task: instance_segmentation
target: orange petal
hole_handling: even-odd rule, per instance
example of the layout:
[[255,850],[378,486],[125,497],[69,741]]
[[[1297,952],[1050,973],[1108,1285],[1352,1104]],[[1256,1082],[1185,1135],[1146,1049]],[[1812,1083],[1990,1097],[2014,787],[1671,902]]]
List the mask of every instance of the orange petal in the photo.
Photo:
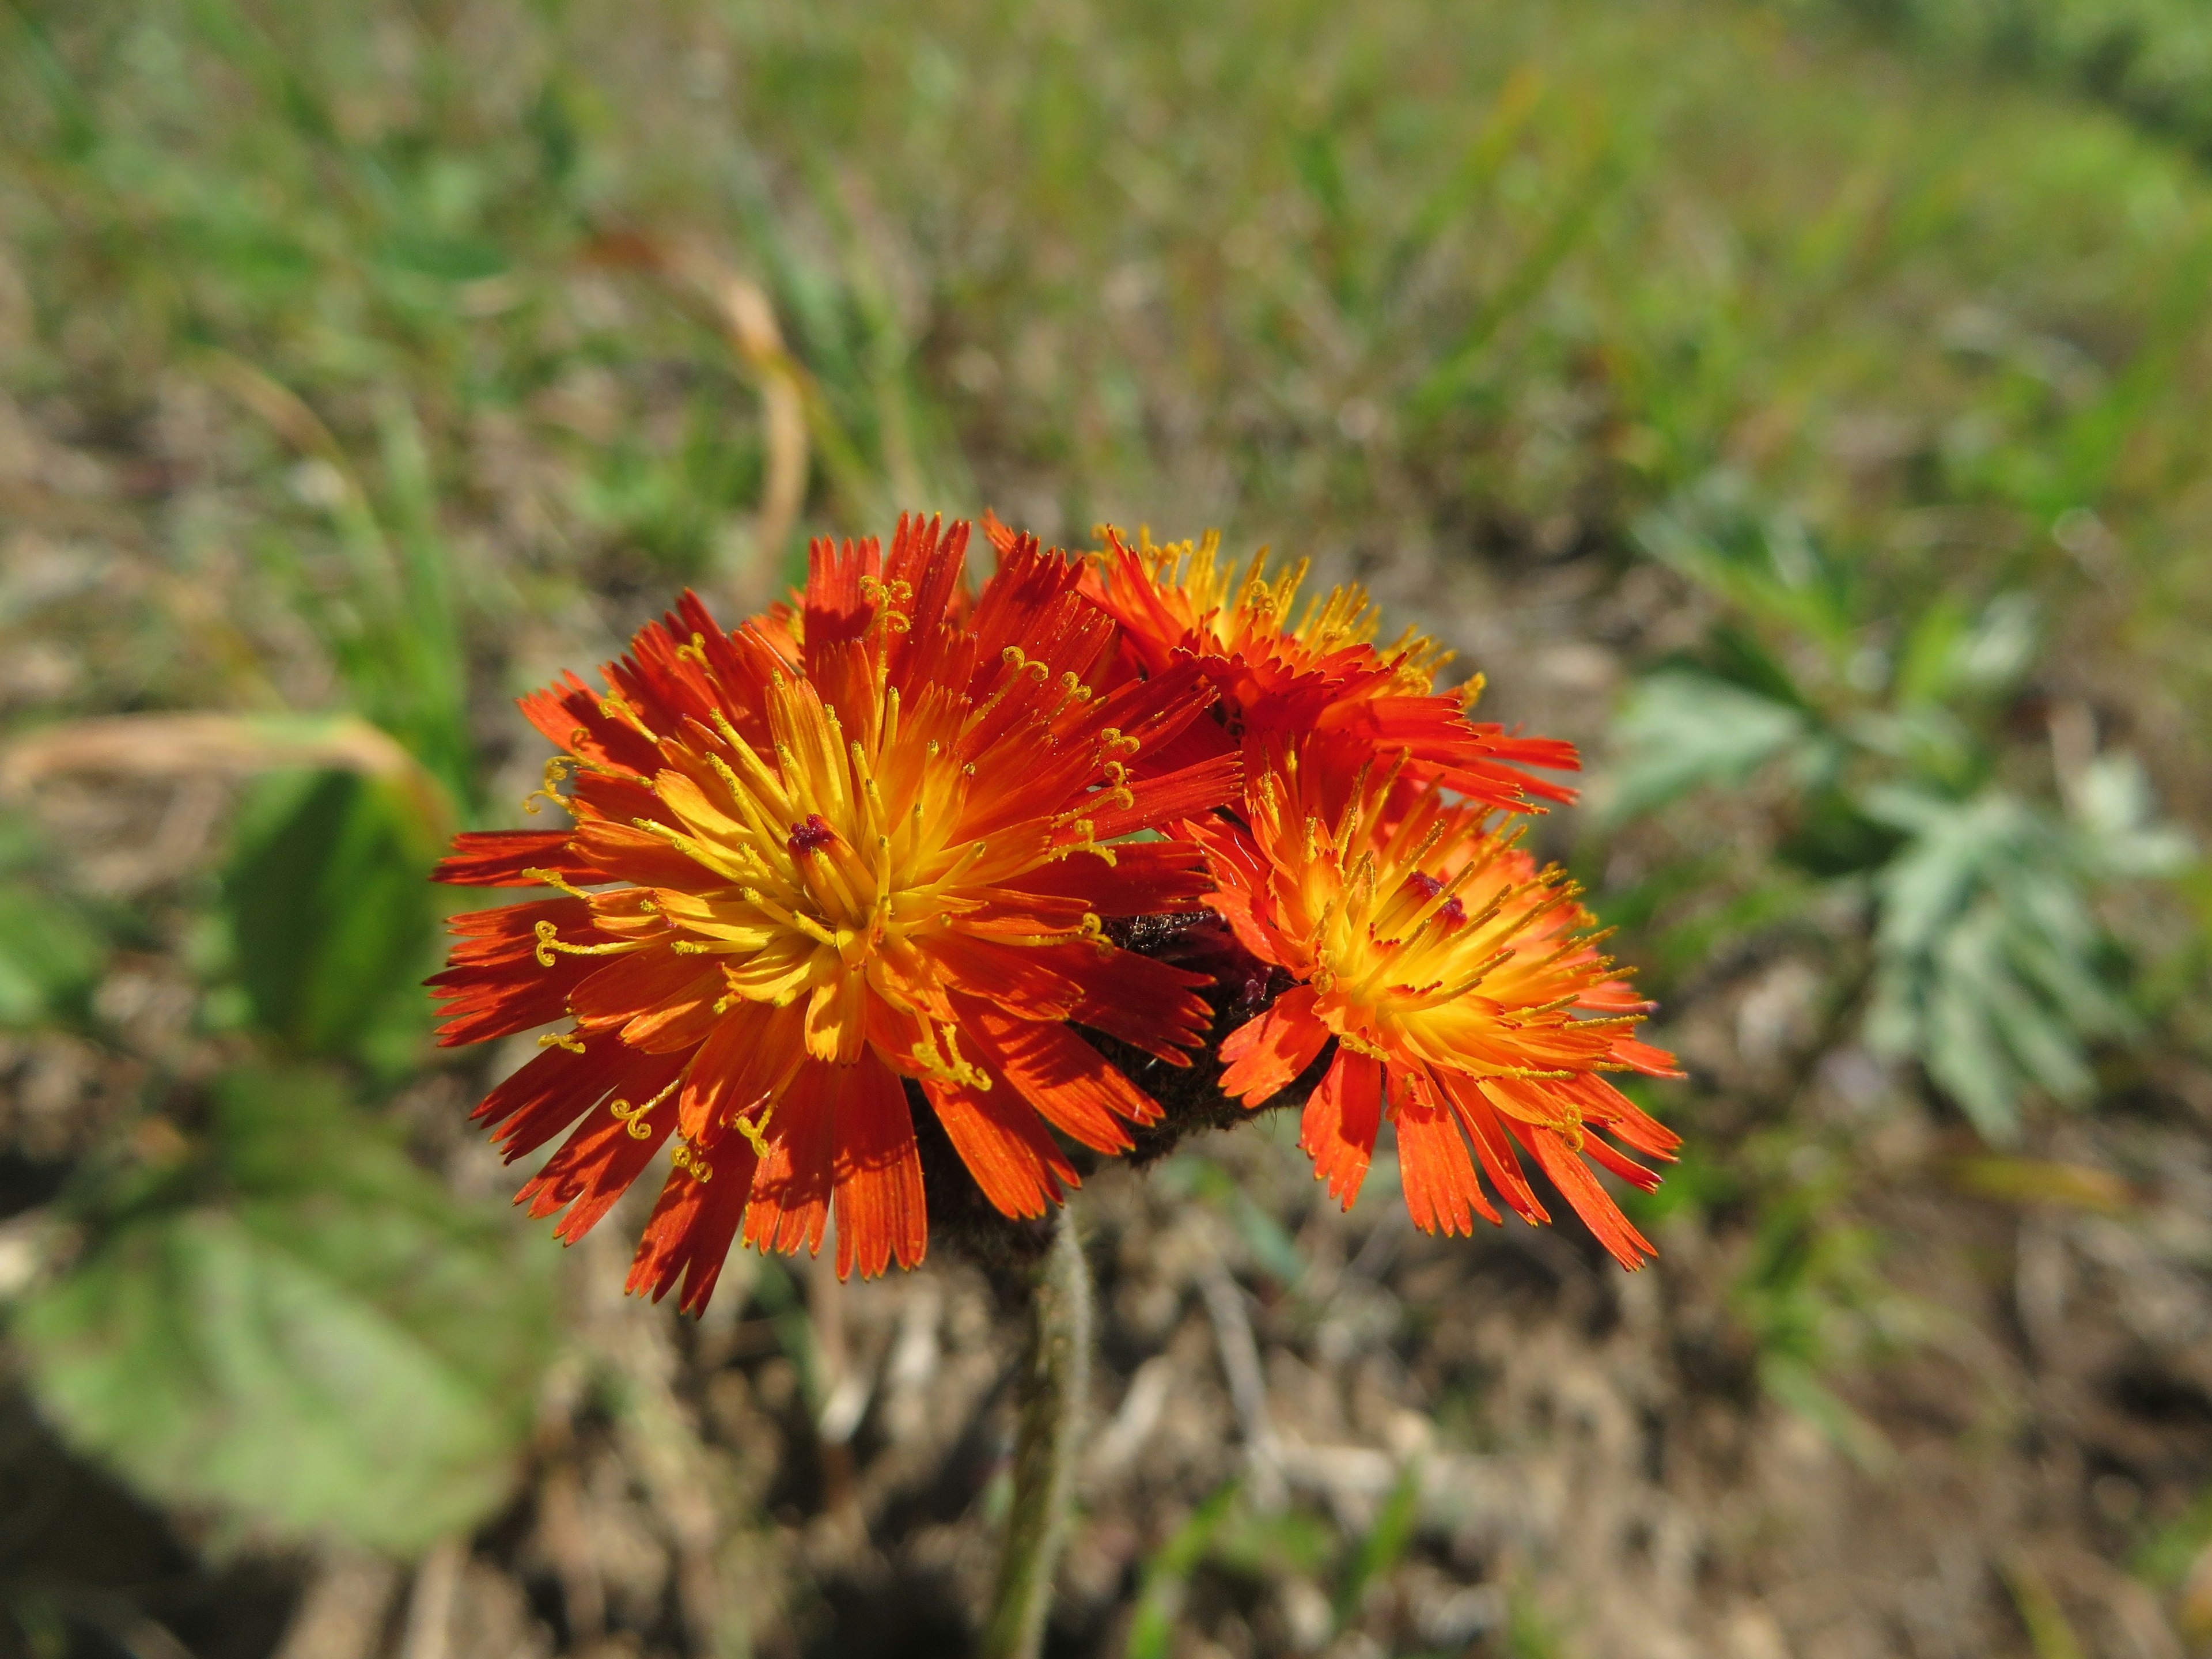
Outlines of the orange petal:
[[573,673],[564,673],[554,685],[517,700],[526,719],[557,749],[633,775],[648,775],[661,763],[657,750],[629,725],[601,709],[601,697]]
[[[538,1219],[568,1207],[555,1234],[570,1243],[594,1225],[637,1178],[674,1126],[675,1114],[665,1103],[640,1121],[646,1133],[635,1134],[629,1121],[616,1118],[608,1101],[595,1104],[556,1152],[515,1197]],[[621,1079],[616,1095],[636,1105],[650,1100],[668,1085],[681,1069],[682,1057],[664,1057],[632,1066]],[[520,1155],[510,1144],[508,1158]]]
[[[1287,992],[1263,1012],[1230,1034],[1220,1045],[1219,1055],[1228,1065],[1219,1082],[1222,1091],[1237,1098],[1249,1108],[1255,1108],[1291,1083],[1313,1061],[1332,1034],[1313,1012],[1316,996],[1310,985],[1300,985]],[[1368,1141],[1371,1149],[1373,1131],[1370,1125]]]
[[1484,1170],[1510,1207],[1533,1224],[1549,1221],[1549,1212],[1534,1194],[1496,1111],[1483,1094],[1474,1077],[1447,1068],[1433,1067],[1426,1074],[1454,1109],[1472,1142]]
[[954,1146],[985,1195],[1002,1213],[1018,1218],[1035,1218],[1063,1199],[1066,1189],[1079,1185],[1079,1178],[1032,1106],[1003,1078],[989,1091],[927,1078],[921,1085]]
[[496,1141],[509,1148],[509,1161],[538,1147],[579,1118],[640,1063],[641,1058],[608,1034],[584,1041],[584,1053],[550,1046],[495,1087],[471,1115],[471,1121],[495,1130]]
[[1656,1191],[1662,1183],[1661,1175],[1627,1158],[1595,1133],[1585,1133],[1582,1146],[1583,1154],[1602,1167],[1646,1194]]
[[1347,1211],[1354,1203],[1369,1167],[1380,1122],[1383,1069],[1376,1058],[1340,1047],[1334,1060],[1306,1104],[1301,1124],[1300,1145],[1314,1160],[1316,1177],[1327,1182],[1328,1193]]
[[1207,977],[1124,950],[1082,944],[1053,946],[1036,952],[1081,989],[1070,1017],[1179,1067],[1191,1063],[1186,1050],[1201,1044],[1212,1020],[1212,1009],[1196,992],[1210,982]]
[[1678,1066],[1673,1054],[1632,1037],[1623,1036],[1615,1039],[1612,1046],[1611,1057],[1613,1060],[1646,1075],[1667,1078],[1682,1078],[1687,1074]]
[[597,884],[611,878],[570,848],[571,832],[565,830],[544,832],[516,831],[465,832],[455,836],[453,849],[433,871],[432,879],[444,884],[493,887],[525,887],[540,884],[540,878],[524,873],[527,870],[542,870],[578,884]]
[[1054,969],[1053,956],[1039,947],[1013,945],[945,928],[918,942],[921,952],[953,988],[977,996],[993,998],[1032,1018],[1055,1018],[1072,1015],[1083,996],[1078,983]]
[[800,1028],[804,1011],[795,1003],[779,1008],[766,1003],[739,1002],[721,1017],[697,1052],[678,1101],[682,1133],[690,1139],[713,1139],[738,1115],[785,1087],[805,1057]]
[[876,576],[880,568],[879,543],[873,538],[837,544],[818,537],[809,544],[808,574],[804,601],[804,635],[810,673],[816,656],[823,646],[860,635],[874,616],[875,604],[863,593],[862,580]]
[[1041,866],[1009,880],[1007,885],[1020,891],[1078,900],[1101,916],[1124,916],[1192,909],[1212,887],[1198,848],[1185,842],[1162,841],[1118,845],[1112,849],[1116,860],[1111,868],[1097,857],[1078,854]]
[[744,1215],[757,1164],[756,1155],[743,1137],[727,1136],[708,1152],[693,1147],[693,1158],[703,1159],[708,1177],[700,1180],[695,1169],[672,1170],[646,1227],[626,1281],[630,1293],[646,1292],[659,1301],[682,1276],[679,1310],[696,1315],[707,1306]]
[[744,1219],[744,1240],[759,1249],[788,1254],[818,1251],[826,1224],[832,1185],[836,1099],[830,1075],[839,1068],[816,1061],[802,1064],[777,1100],[768,1155],[761,1160]]
[[1604,1246],[1625,1268],[1633,1271],[1656,1255],[1653,1246],[1627,1219],[1580,1158],[1557,1133],[1534,1126],[1516,1123],[1511,1126],[1517,1138],[1535,1157],[1547,1176]]
[[[713,1004],[723,991],[720,970],[695,956],[683,955],[656,945],[612,958],[580,982],[568,996],[568,1009],[586,1030],[622,1025],[623,1040],[633,1047],[659,1051],[693,1046],[704,1037]],[[680,1029],[688,1019],[696,1027],[686,1036]],[[665,1035],[673,1040],[659,1042],[652,1039]]]
[[1103,842],[1138,830],[1193,817],[1235,798],[1242,784],[1241,757],[1228,755],[1152,778],[1132,778],[1128,783],[1132,803],[1126,806],[1103,806],[1092,820],[1094,838]]
[[804,1030],[807,1050],[817,1058],[848,1067],[860,1059],[865,1043],[868,999],[865,975],[847,969],[817,986],[807,1001]]
[[968,998],[959,1002],[962,1033],[973,1038],[989,1060],[1048,1121],[1097,1152],[1118,1154],[1133,1146],[1121,1120],[1148,1124],[1160,1117],[1160,1108],[1081,1038],[1057,1022],[1018,1020]]
[[608,872],[608,878],[644,887],[669,887],[692,891],[717,884],[723,879],[658,836],[627,823],[586,821],[579,824],[573,837],[580,852]]
[[908,1269],[921,1262],[927,1249],[927,1224],[921,1172],[909,1105],[901,1080],[871,1053],[854,1065],[833,1067],[836,1084],[834,1179],[838,1237],[836,1271],[842,1279],[857,1268],[863,1278],[878,1276],[893,1259]]
[[1452,1113],[1419,1073],[1407,1070],[1393,1073],[1393,1089],[1401,1184],[1411,1219],[1425,1231],[1471,1235],[1476,1214],[1495,1224],[1501,1219],[1484,1198],[1473,1161]]

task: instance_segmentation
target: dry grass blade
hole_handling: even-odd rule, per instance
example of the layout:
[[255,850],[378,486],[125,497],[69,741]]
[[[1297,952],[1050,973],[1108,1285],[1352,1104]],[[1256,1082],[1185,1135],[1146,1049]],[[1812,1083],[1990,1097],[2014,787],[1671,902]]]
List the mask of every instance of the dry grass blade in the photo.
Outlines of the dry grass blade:
[[417,1567],[407,1610],[399,1659],[453,1659],[452,1632],[463,1570],[469,1553],[465,1540],[448,1540],[434,1547]]
[[391,1564],[377,1557],[349,1549],[333,1549],[319,1560],[275,1656],[275,1659],[367,1659],[378,1650],[398,1575]]
[[1285,1497],[1281,1444],[1269,1413],[1264,1370],[1243,1292],[1217,1255],[1207,1253],[1198,1274],[1199,1287],[1214,1327],[1222,1366],[1245,1439],[1251,1466],[1251,1492],[1262,1509],[1278,1506]]
[[702,311],[755,378],[761,395],[766,449],[763,489],[754,531],[753,566],[733,574],[732,599],[740,609],[751,609],[771,595],[782,550],[804,505],[809,468],[807,390],[804,372],[786,346],[771,301],[763,288],[695,240],[659,240],[633,232],[601,236],[592,246],[592,257],[605,263],[644,269],[661,278],[681,298]]
[[354,716],[291,717],[208,714],[118,715],[70,722],[42,729],[0,750],[0,796],[22,793],[51,777],[90,774],[148,779],[239,779],[283,768],[313,767],[353,772],[391,781],[404,789],[438,839],[452,833],[453,812],[442,788],[399,743],[378,727]]

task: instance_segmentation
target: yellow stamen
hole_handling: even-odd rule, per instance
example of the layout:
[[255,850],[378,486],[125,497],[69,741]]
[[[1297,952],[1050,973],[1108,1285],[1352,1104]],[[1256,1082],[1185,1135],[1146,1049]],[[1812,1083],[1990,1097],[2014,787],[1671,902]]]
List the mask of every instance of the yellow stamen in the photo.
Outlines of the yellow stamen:
[[539,867],[528,867],[520,872],[523,875],[555,888],[573,897],[588,900],[591,895],[576,887],[552,871]]
[[543,785],[523,798],[522,805],[524,811],[534,816],[543,811],[538,803],[541,798],[561,810],[568,810],[568,798],[558,793],[558,787],[562,781],[571,780],[583,764],[575,756],[558,754],[545,762]]
[[559,940],[556,925],[549,920],[540,920],[534,926],[538,942],[533,954],[541,967],[554,966],[554,953],[594,956],[627,953],[643,947],[647,940],[623,940],[595,945],[575,945]]
[[610,1106],[611,1115],[617,1121],[625,1124],[628,1134],[634,1139],[641,1140],[650,1139],[653,1131],[646,1120],[650,1113],[675,1092],[681,1082],[681,1077],[672,1080],[651,1099],[634,1107],[626,1100],[617,1098]]
[[644,724],[641,716],[626,699],[611,695],[601,699],[599,711],[605,716],[622,720],[648,741],[657,745],[662,740]]

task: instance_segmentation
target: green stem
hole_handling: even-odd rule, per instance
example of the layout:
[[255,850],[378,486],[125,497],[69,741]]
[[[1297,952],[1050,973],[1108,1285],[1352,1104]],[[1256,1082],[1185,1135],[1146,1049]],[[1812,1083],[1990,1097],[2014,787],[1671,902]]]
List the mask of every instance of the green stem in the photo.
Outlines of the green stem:
[[1092,1334],[1091,1287],[1071,1208],[1061,1212],[1050,1249],[1038,1273],[1031,1306],[1031,1327],[1018,1385],[1020,1418],[1006,1538],[991,1614],[979,1651],[981,1659],[1037,1659],[1050,1602],[1053,1576],[1066,1531],[1077,1441],[1087,1393]]

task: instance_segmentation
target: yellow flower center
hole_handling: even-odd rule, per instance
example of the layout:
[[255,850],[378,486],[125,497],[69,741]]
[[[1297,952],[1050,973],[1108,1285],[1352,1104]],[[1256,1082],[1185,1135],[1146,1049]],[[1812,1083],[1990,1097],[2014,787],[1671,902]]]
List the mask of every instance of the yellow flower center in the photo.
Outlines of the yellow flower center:
[[[1480,810],[1443,804],[1434,791],[1425,792],[1395,824],[1384,824],[1396,769],[1376,781],[1365,774],[1332,830],[1318,811],[1304,813],[1302,832],[1291,828],[1299,805],[1294,768],[1285,787],[1273,775],[1263,781],[1261,812],[1279,821],[1273,842],[1280,934],[1306,957],[1290,964],[1314,984],[1324,1017],[1353,1048],[1407,1050],[1443,1060],[1464,1058],[1532,1018],[1563,1023],[1594,953],[1571,929],[1580,915],[1573,888],[1533,869],[1516,847],[1518,836],[1485,832]],[[1572,957],[1583,966],[1571,976],[1554,972]]]
[[[896,689],[878,687],[862,732],[852,733],[811,683],[777,678],[769,687],[765,753],[719,718],[713,738],[696,728],[684,744],[663,744],[676,763],[653,786],[683,827],[655,830],[702,868],[699,888],[653,891],[659,911],[679,934],[677,951],[720,957],[728,997],[783,1006],[805,998],[806,1049],[817,1058],[849,1063],[859,1058],[867,1036],[870,994],[920,1021],[924,1042],[911,1058],[918,1068],[975,1080],[945,1030],[942,996],[926,951],[932,939],[994,903],[983,892],[1089,843],[1072,814],[1024,816],[1018,791],[978,789],[977,765],[958,760],[1003,692],[972,707],[933,687],[908,720]],[[1099,921],[1085,914],[1076,928],[1014,936],[1009,942],[1048,944],[1098,936]],[[1097,763],[1110,781],[1119,766],[1109,732]]]

